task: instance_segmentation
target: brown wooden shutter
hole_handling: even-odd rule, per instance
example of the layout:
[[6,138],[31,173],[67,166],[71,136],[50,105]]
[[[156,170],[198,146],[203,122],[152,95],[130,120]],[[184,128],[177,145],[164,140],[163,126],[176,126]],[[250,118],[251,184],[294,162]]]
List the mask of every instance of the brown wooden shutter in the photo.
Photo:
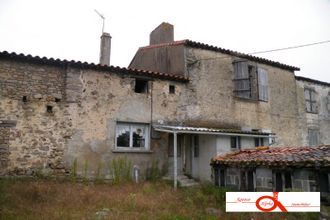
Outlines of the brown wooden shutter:
[[266,101],[268,101],[268,78],[267,71],[263,69],[258,67],[258,86],[259,96],[259,100]]
[[234,69],[235,75],[234,79],[235,87],[235,94],[239,97],[246,98],[250,98],[251,96],[251,92],[250,79],[248,71],[248,65],[246,61],[240,61],[234,63]]

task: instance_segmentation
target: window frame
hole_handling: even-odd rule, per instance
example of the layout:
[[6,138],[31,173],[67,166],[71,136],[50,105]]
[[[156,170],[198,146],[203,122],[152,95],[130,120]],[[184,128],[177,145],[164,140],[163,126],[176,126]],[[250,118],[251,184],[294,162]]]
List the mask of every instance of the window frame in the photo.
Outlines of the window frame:
[[[239,136],[231,136],[230,139],[230,149],[233,150],[241,150],[241,137]],[[235,139],[235,149],[233,146],[232,148],[233,144],[233,140]]]
[[[145,150],[149,150],[150,148],[150,124],[146,123],[132,122],[128,122],[118,121],[116,122],[115,135],[115,149],[119,150],[136,151]],[[125,125],[129,127],[130,134],[129,135],[129,145],[128,147],[124,146],[118,146],[117,142],[118,128],[119,125]],[[145,135],[144,142],[144,146],[142,147],[134,147],[133,144],[134,139],[133,141],[134,126],[139,126],[144,127],[144,137]]]
[[[268,72],[265,68],[259,67],[257,63],[253,63],[247,60],[237,60],[233,61],[234,71],[234,76],[233,80],[234,84],[234,90],[233,90],[235,97],[242,99],[254,101],[258,101],[269,102],[269,91],[268,76]],[[242,89],[238,87],[244,87]]]
[[[316,146],[320,145],[320,130],[317,128],[308,128],[308,142],[309,146]],[[316,135],[316,143],[313,143],[311,137],[312,139],[312,135]]]
[[[305,109],[307,113],[314,113],[314,114],[318,113],[317,104],[316,96],[317,94],[314,88],[306,87],[305,86],[304,91]],[[308,97],[306,97],[306,92],[308,92]],[[312,107],[315,106],[314,108]]]

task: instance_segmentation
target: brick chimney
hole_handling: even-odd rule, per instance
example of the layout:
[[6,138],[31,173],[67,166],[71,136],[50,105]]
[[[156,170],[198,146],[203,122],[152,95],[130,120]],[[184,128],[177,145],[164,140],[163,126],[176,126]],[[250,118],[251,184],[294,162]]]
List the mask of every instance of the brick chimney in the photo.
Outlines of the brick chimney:
[[100,58],[99,63],[102,65],[110,65],[110,61],[111,45],[111,37],[109,33],[106,33],[104,31],[101,37],[100,50]]
[[150,33],[150,45],[158,44],[163,43],[168,43],[174,41],[174,26],[168,23],[164,22],[163,22],[155,29]]

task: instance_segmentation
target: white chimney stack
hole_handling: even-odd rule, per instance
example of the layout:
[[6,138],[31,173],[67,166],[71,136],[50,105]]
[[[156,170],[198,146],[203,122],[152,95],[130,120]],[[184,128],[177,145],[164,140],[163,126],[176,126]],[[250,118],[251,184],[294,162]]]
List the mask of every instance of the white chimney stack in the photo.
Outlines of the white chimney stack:
[[99,63],[102,65],[110,65],[110,61],[111,45],[111,37],[109,33],[106,33],[104,31],[101,37],[100,50],[100,58]]

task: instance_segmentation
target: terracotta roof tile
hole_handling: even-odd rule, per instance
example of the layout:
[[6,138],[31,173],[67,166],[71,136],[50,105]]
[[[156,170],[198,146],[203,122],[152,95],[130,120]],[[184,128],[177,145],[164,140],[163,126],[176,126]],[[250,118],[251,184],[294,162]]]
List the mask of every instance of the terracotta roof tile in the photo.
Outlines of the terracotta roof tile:
[[181,40],[179,41],[174,41],[169,43],[165,43],[153,45],[142,47],[140,47],[140,50],[163,47],[166,46],[173,46],[184,45],[188,47],[197,48],[219,52],[230,55],[238,57],[247,59],[261,63],[270,65],[284,69],[290,70],[291,71],[300,70],[300,68],[281,63],[263,58],[254,56],[249,54],[242,53],[235,51],[218,47],[211,45],[198,42],[189,40]]
[[4,52],[0,52],[0,59],[12,59],[19,60],[27,62],[37,63],[51,65],[69,65],[73,67],[83,68],[96,70],[100,70],[112,73],[133,75],[134,76],[139,75],[148,77],[161,79],[168,80],[183,82],[189,82],[188,78],[181,76],[173,74],[167,73],[163,73],[152,71],[143,70],[130,68],[126,68],[117,66],[109,66],[97,64],[78,61],[73,60],[69,61],[65,59],[63,60],[51,58],[43,57],[28,55],[14,53],[10,53],[6,51],[2,51]]
[[253,167],[260,166],[290,166],[309,167],[313,166],[326,167],[330,167],[330,145],[320,145],[322,146],[292,147],[260,147],[253,149],[246,149],[235,152],[229,153],[212,158],[211,163],[213,165],[245,166],[249,166]]

